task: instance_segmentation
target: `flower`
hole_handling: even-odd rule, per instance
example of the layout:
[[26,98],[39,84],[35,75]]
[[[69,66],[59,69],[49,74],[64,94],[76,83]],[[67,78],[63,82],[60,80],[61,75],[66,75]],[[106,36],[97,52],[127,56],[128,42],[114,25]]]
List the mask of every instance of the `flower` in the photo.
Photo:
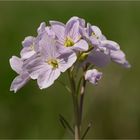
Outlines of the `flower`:
[[53,38],[55,38],[55,34],[52,30],[50,26],[46,26],[45,22],[42,22],[38,28],[37,31],[38,34],[37,37],[30,36],[26,37],[25,38],[23,42],[22,40],[22,44],[23,48],[20,53],[22,59],[27,59],[34,55],[35,54],[39,52],[39,47],[38,43],[41,39],[44,33],[49,34],[47,35]]
[[46,34],[44,34],[39,42],[40,52],[40,54],[35,55],[27,61],[26,60],[26,64],[23,66],[28,69],[29,74],[32,79],[37,79],[37,82],[41,90],[42,89],[46,88],[52,85],[56,79],[60,76],[61,72],[65,72],[69,67],[71,67],[76,60],[77,59],[76,54],[72,51],[67,51],[63,50],[59,47],[57,45],[56,41],[52,38],[50,37]]
[[14,91],[15,93],[27,83],[30,79],[28,72],[22,68],[23,66],[23,61],[19,58],[15,56],[11,56],[13,57],[10,59],[10,64],[13,70],[18,74],[19,74],[13,81],[10,88],[10,91]]
[[65,26],[63,23],[56,21],[50,21],[51,27],[53,31],[54,31],[60,46],[64,47],[68,49],[71,49],[75,51],[84,51],[88,50],[88,44],[85,40],[81,39],[80,28],[82,25],[83,27],[84,22],[81,18],[81,21],[79,18],[75,17],[74,17],[70,19],[66,24]]
[[[51,86],[60,75],[60,74],[64,72],[72,66],[72,72],[76,69],[82,68],[86,66],[95,66],[100,67],[105,66],[112,61],[121,65],[127,68],[132,67],[126,59],[125,53],[121,50],[119,44],[113,41],[107,39],[102,33],[99,27],[92,25],[89,23],[86,24],[84,19],[75,16],[72,17],[64,24],[58,21],[49,21],[50,25],[46,25],[45,21],[41,23],[37,30],[37,37],[30,36],[26,37],[22,42],[23,47],[20,53],[21,58],[14,56],[10,59],[10,64],[13,70],[19,74],[13,81],[11,85],[10,90],[15,92],[18,90],[31,79],[36,79],[40,89],[43,89]],[[85,75],[85,79],[92,83],[96,85],[101,78],[102,77],[102,73],[95,69],[87,70]]]
[[91,69],[93,70],[87,70],[85,76],[85,80],[86,80],[95,85],[97,85],[98,81],[102,78],[102,73],[95,69]]
[[111,50],[110,53],[111,60],[121,65],[126,68],[130,68],[131,66],[127,60],[126,60],[124,52],[120,50],[116,51]]
[[130,67],[130,65],[127,60],[126,61],[125,54],[120,49],[120,48],[119,44],[113,41],[109,40],[107,40],[105,36],[102,33],[100,29],[96,26],[92,26],[89,24],[87,24],[87,29],[82,31],[83,36],[89,43],[93,49],[92,50],[89,54],[88,59],[87,57],[87,62],[93,63],[95,65],[100,67],[105,66],[112,60],[113,61],[120,64],[125,67]]
[[50,26],[46,26],[46,23],[44,22],[42,22],[38,28],[37,30],[38,36],[38,38],[42,39],[41,38],[45,32],[46,33],[49,34],[47,35],[53,38],[55,38],[55,34],[51,28]]
[[22,59],[27,59],[34,55],[38,50],[38,43],[37,45],[38,41],[37,38],[30,36],[27,37],[23,40],[25,41],[22,41],[23,48],[20,53]]

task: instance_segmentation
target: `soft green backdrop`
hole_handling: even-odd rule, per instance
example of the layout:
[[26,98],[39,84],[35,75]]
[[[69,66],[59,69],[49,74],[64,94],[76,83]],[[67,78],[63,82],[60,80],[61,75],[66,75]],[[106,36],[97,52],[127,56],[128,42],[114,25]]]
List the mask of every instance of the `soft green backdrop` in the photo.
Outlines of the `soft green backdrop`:
[[[58,81],[51,87],[45,90],[40,91],[35,81],[31,81],[16,94],[9,92],[9,88],[12,81],[16,74],[16,73],[12,71],[9,65],[9,59],[13,54],[18,56],[21,49],[21,42],[27,35],[36,35],[36,29],[42,21],[58,20],[65,22],[72,16],[77,16],[87,19],[85,20],[100,27],[102,31],[109,39],[114,40],[120,44],[122,49],[126,54],[128,59],[132,65],[132,69],[125,69],[113,63],[106,67],[99,70],[103,71],[103,78],[98,86],[89,85],[86,93],[83,124],[83,128],[86,128],[88,121],[92,120],[93,124],[92,128],[88,133],[87,138],[140,138],[140,42],[140,2],[99,2],[93,1],[88,2],[80,1],[62,2],[0,2],[0,138],[49,138],[47,139],[56,138],[71,138],[71,135],[63,129],[59,122],[58,114],[63,114],[72,124],[73,120],[73,113],[71,97]],[[59,80],[67,82],[66,73]]]

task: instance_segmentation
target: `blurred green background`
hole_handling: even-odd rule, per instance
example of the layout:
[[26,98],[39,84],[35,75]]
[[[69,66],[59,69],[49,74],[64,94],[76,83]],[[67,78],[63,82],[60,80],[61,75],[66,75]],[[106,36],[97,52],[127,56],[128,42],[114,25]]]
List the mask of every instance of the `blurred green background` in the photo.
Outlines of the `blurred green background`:
[[[12,81],[16,74],[9,66],[9,59],[13,54],[18,56],[21,49],[21,42],[27,35],[37,35],[36,30],[41,22],[44,21],[48,23],[49,20],[57,20],[65,22],[72,16],[78,16],[83,18],[87,21],[100,27],[102,31],[108,38],[117,42],[121,45],[121,49],[126,53],[127,58],[132,65],[132,69],[125,69],[113,63],[99,70],[103,72],[103,78],[98,86],[93,86],[89,84],[85,99],[84,106],[83,129],[87,128],[88,122],[92,120],[93,125],[86,138],[140,138],[140,57],[140,2],[114,2],[78,1],[64,2],[57,1],[49,2],[24,2],[0,2],[0,79],[0,138],[44,138],[48,139],[55,138],[72,138],[67,131],[63,129],[59,121],[59,114],[63,114],[71,124],[73,121],[73,109],[71,97],[58,81],[51,87],[45,90],[40,91],[35,81],[31,81],[16,94],[9,92],[9,88]],[[65,73],[59,80],[67,83],[67,76]]]

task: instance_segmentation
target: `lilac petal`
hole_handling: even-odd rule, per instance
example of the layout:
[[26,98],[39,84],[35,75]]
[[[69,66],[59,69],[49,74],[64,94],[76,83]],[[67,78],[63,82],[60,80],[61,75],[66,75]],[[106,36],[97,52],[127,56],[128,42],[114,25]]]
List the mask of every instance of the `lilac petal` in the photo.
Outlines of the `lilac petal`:
[[23,63],[20,58],[16,57],[17,56],[12,56],[12,58],[10,58],[9,63],[10,61],[10,65],[13,70],[19,74],[22,73],[22,69]]
[[104,35],[103,34],[100,38],[101,41],[106,40],[107,40],[106,36]]
[[49,70],[52,69],[51,65],[48,65],[47,62],[41,61],[40,62],[34,63],[33,63],[32,67],[31,64],[29,68],[28,66],[28,72],[31,78],[33,79],[37,79],[38,78],[40,74],[44,73],[44,72]]
[[61,72],[64,72],[73,65],[77,58],[76,53],[72,51],[68,51],[70,52],[65,52],[61,55],[58,57],[59,61],[59,68]]
[[87,28],[84,28],[80,27],[79,29],[79,33],[80,33],[83,39],[88,39],[89,38],[89,34],[87,32]]
[[80,33],[79,32],[79,22],[74,20],[72,21],[67,24],[66,23],[66,27],[65,32],[66,36],[70,37],[74,42],[77,42],[81,37]]
[[44,60],[40,57],[36,56],[33,57],[24,62],[23,68],[28,71],[29,74],[32,79],[37,79],[40,73],[42,73],[42,71],[46,70],[45,67],[45,66],[46,65],[48,64],[44,62]]
[[56,21],[49,21],[50,24],[52,29],[54,32],[56,36],[62,44],[64,43],[65,39],[64,35],[65,31],[65,25],[63,23]]
[[73,20],[78,21],[81,27],[85,27],[85,20],[76,16],[72,16],[74,17],[71,17],[67,23],[67,24]]
[[[34,65],[39,63],[43,61],[42,58],[40,55],[41,54],[36,54],[34,55],[28,59],[24,60],[23,67],[24,70],[30,69],[30,68],[34,66]],[[41,61],[41,60],[42,60],[42,61]]]
[[96,37],[90,36],[89,39],[91,43],[94,47],[97,46],[99,46],[100,42]]
[[87,80],[92,83],[92,84],[97,85],[98,81],[102,78],[102,73],[96,70],[97,69],[93,69],[91,70],[87,70],[85,76],[85,80]]
[[45,32],[46,34],[47,32],[48,36],[55,38],[55,34],[52,30],[50,26],[46,26],[46,23],[44,22],[42,22],[37,30],[38,34],[37,38],[39,38],[39,40],[40,40]]
[[55,38],[55,32],[51,29],[52,28],[47,26],[45,29],[45,30],[48,35],[49,36],[53,38]]
[[34,55],[36,52],[32,49],[29,47],[25,47],[21,50],[20,54],[22,59],[27,59]]
[[75,44],[72,48],[73,50],[78,51],[87,51],[88,49],[88,44],[85,40],[81,39],[80,41]]
[[100,29],[98,28],[100,27],[95,26],[91,26],[92,31],[95,35],[96,36],[99,38],[102,36],[102,33]]
[[110,51],[111,60],[117,63],[122,65],[123,66],[127,68],[130,68],[131,66],[127,60],[126,60],[124,52],[120,50],[116,51]]
[[20,54],[21,56],[21,58],[26,59],[30,57],[35,54],[38,50],[37,45],[37,39],[33,38],[35,37],[30,36],[28,38],[27,36],[24,40],[23,42],[22,40],[23,49],[22,49]]
[[37,82],[39,86],[40,89],[43,89],[48,87],[52,85],[57,78],[58,78],[60,74],[60,70],[58,69],[50,69],[46,71],[45,71],[41,74],[39,76],[37,80]]
[[104,40],[102,41],[101,42],[101,46],[99,47],[104,47],[110,50],[115,50],[115,51],[120,49],[119,43],[118,45],[116,42],[108,40]]
[[109,55],[104,53],[97,50],[93,50],[89,55],[89,56],[87,61],[97,66],[102,67],[107,65],[110,61],[110,56]]
[[86,31],[89,37],[90,36],[91,36],[93,32],[92,27],[91,29],[91,24],[89,23],[87,23],[87,29],[86,27],[87,30]]
[[38,26],[37,32],[39,35],[43,33],[45,31],[46,23],[44,22],[42,22],[39,27]]
[[57,52],[56,49],[56,41],[52,38],[50,37],[46,34],[44,34],[40,42],[39,43],[39,47],[41,48],[40,51],[43,57],[47,59],[48,58],[52,58],[53,57],[54,58],[55,57]]
[[33,43],[35,39],[35,37],[29,36],[27,37],[25,37],[25,38],[22,42],[23,47],[31,47],[29,46],[33,45]]
[[40,74],[46,70],[45,68],[47,68],[42,64],[38,65],[37,65],[33,67],[30,69],[28,70],[30,71],[28,71],[31,78],[33,79],[37,79]]
[[14,79],[11,85],[10,90],[10,91],[14,91],[15,93],[27,83],[30,79],[28,73],[24,73],[22,74],[21,74]]

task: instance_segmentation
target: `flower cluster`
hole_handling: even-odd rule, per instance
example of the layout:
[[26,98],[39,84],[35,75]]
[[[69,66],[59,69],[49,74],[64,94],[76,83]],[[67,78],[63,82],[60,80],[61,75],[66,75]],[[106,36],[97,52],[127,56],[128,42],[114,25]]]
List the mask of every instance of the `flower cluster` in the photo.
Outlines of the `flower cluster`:
[[[126,59],[124,54],[122,50],[120,50],[120,46],[115,42],[107,39],[102,33],[100,29],[96,26],[91,25],[88,23],[86,24],[84,19],[77,17],[71,17],[66,24],[62,23],[58,21],[49,21],[50,26],[46,26],[44,22],[40,24],[39,28],[37,30],[37,37],[30,36],[26,37],[22,43],[23,48],[20,53],[20,58],[13,55],[10,60],[10,64],[13,70],[19,74],[12,82],[10,90],[15,92],[25,85],[30,79],[36,79],[38,84],[39,88],[42,89],[46,88],[52,85],[56,79],[60,76],[60,74],[64,72],[70,68],[80,66],[81,68],[85,66],[95,66],[99,67],[106,66],[111,60],[125,67],[130,67],[130,65]],[[98,83],[102,76],[102,73],[97,70],[92,68],[93,69],[87,69],[85,75],[85,80],[86,80],[94,84]],[[79,65],[75,65],[78,63]]]

